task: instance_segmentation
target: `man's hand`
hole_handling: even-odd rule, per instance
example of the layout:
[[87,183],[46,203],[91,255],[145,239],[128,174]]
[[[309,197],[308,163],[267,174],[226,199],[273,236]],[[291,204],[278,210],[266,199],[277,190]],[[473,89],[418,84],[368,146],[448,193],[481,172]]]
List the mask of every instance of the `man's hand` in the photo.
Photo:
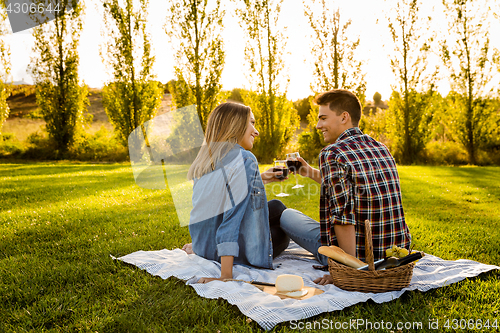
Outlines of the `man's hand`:
[[279,171],[275,172],[274,173],[273,168],[271,168],[265,171],[266,172],[261,173],[261,177],[264,184],[270,183],[272,182],[281,181],[287,179],[289,178],[282,179],[279,179],[275,177],[283,174],[283,172]]
[[321,183],[321,175],[319,170],[312,167],[301,157],[300,158],[299,156],[298,161],[300,161],[302,165],[299,170],[298,172],[301,176],[310,178],[318,183]]
[[322,285],[333,284],[333,280],[330,274],[327,274],[322,277],[315,279],[313,282],[317,284]]

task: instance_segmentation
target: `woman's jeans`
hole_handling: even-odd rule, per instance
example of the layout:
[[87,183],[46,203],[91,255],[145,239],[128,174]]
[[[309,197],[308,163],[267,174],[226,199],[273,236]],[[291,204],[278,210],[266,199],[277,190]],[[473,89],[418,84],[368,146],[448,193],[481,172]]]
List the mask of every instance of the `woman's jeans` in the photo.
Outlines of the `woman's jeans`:
[[290,239],[288,235],[281,229],[280,224],[280,219],[283,211],[287,209],[285,205],[279,200],[274,199],[268,202],[270,230],[273,248],[273,258],[277,257],[280,254],[288,247]]
[[299,245],[308,251],[311,252],[322,265],[328,265],[328,257],[318,253],[318,249],[321,245],[320,238],[320,223],[305,215],[301,212],[294,209],[285,209],[281,214],[280,224],[281,230]]

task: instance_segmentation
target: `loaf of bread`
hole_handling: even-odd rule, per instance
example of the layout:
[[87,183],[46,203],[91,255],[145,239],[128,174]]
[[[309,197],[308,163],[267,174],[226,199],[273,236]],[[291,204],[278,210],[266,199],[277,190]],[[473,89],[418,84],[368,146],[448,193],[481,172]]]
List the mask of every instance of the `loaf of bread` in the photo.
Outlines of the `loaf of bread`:
[[335,246],[322,246],[318,248],[318,252],[341,263],[353,268],[358,268],[362,267],[367,264],[353,256],[348,254],[339,247]]

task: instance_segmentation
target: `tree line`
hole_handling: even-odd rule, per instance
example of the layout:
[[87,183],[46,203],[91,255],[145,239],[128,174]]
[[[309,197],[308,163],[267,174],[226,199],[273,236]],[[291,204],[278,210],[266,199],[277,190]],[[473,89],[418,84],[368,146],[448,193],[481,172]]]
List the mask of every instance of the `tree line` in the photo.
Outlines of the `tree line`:
[[[405,0],[396,3],[387,17],[395,52],[391,60],[391,66],[397,81],[389,101],[389,108],[386,114],[378,116],[379,124],[366,116],[364,125],[367,131],[388,138],[392,151],[400,163],[411,164],[425,158],[427,145],[431,142],[448,141],[459,143],[466,150],[468,163],[477,165],[480,149],[496,156],[500,153],[500,119],[498,95],[500,91],[498,85],[492,85],[492,79],[500,70],[500,56],[499,51],[490,46],[489,1],[443,0],[448,26],[446,38],[436,39],[437,31],[432,31],[432,18],[421,15],[421,3],[416,0]],[[439,72],[448,77],[451,89],[447,96],[441,96],[437,90],[437,80]],[[430,56],[439,56],[442,65],[429,69],[429,60]]]
[[[433,19],[422,14],[420,1],[416,0],[389,1],[384,22],[392,38],[390,61],[396,84],[392,88],[388,110],[364,115],[360,127],[367,133],[386,143],[399,163],[410,164],[422,161],[430,142],[449,141],[458,143],[466,150],[469,164],[477,164],[480,151],[500,152],[500,123],[498,86],[491,85],[494,75],[500,72],[500,53],[490,43],[488,0],[442,0],[449,27],[444,40],[433,29]],[[325,144],[315,127],[318,109],[311,98],[294,104],[286,98],[286,58],[284,52],[288,36],[280,29],[279,20],[284,0],[233,0],[239,5],[236,14],[246,37],[245,64],[251,89],[239,91],[239,99],[253,110],[260,132],[253,151],[259,160],[267,162],[280,156],[291,141],[302,117],[309,123],[308,127],[298,138],[299,152],[308,159],[315,159]],[[124,145],[132,131],[157,114],[164,88],[151,71],[155,61],[147,28],[148,0],[105,0],[100,3],[106,28],[101,57],[111,70],[112,77],[103,89],[103,105],[119,139]],[[89,120],[86,114],[88,90],[80,81],[78,73],[79,57],[77,50],[85,9],[85,1],[62,0],[62,7],[68,10],[56,13],[55,19],[34,29],[34,54],[30,67],[36,86],[37,102],[46,124],[46,129],[56,149],[62,156],[81,134],[83,126]],[[220,0],[170,0],[164,29],[175,52],[174,79],[167,84],[176,108],[195,104],[203,128],[212,109],[229,97],[229,92],[222,91],[221,78],[225,63],[225,42],[222,38],[226,13]],[[311,57],[313,64],[311,90],[315,93],[340,88],[354,91],[364,105],[366,97],[365,64],[358,51],[362,36],[353,38],[349,32],[353,19],[345,19],[342,12],[331,2],[324,0],[304,1],[304,13],[312,30]],[[1,83],[0,88],[0,129],[8,114],[8,85]],[[0,64],[3,76],[8,77],[10,68],[8,46],[0,39]],[[447,96],[441,96],[437,90],[439,74],[449,76],[451,90]],[[440,57],[440,65],[431,69],[430,57]]]

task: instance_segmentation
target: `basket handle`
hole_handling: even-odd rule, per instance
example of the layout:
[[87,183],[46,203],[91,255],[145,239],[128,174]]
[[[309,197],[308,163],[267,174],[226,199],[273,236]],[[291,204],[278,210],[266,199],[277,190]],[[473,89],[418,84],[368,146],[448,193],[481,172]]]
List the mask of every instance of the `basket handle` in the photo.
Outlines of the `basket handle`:
[[375,271],[374,261],[373,248],[372,238],[371,225],[369,220],[367,219],[364,224],[365,228],[365,253],[366,261],[368,265],[368,270],[371,271]]

